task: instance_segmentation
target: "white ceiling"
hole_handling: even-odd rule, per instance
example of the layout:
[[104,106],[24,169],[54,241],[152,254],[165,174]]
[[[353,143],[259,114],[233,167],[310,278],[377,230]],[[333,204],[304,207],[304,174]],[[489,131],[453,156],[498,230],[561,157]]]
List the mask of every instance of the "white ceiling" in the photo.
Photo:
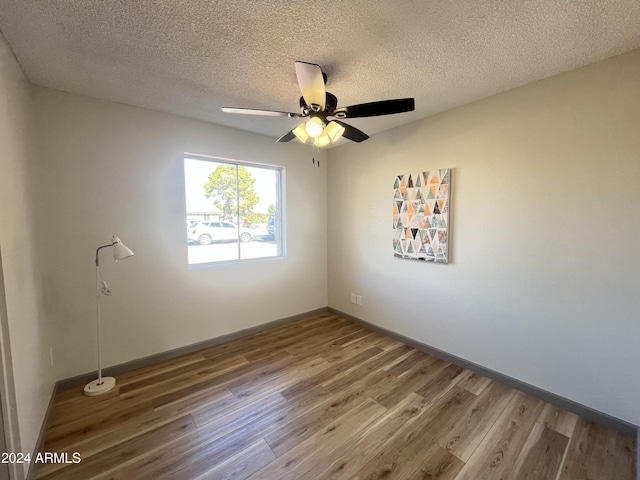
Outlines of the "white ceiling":
[[37,85],[182,115],[268,135],[277,138],[299,123],[295,119],[225,114],[219,109],[224,106],[270,109],[298,112],[299,93],[293,62],[299,60],[320,64],[328,75],[327,90],[338,96],[338,106],[402,97],[416,97],[416,112],[348,121],[369,135],[515,87],[640,47],[640,0],[423,0],[407,1],[325,0],[321,2],[251,0],[0,0],[0,28],[30,80]]

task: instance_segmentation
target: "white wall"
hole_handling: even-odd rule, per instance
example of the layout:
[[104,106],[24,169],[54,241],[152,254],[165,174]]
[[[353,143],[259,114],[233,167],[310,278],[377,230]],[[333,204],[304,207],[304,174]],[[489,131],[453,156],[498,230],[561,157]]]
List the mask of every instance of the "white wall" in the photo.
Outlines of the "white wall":
[[[338,147],[329,153],[329,306],[632,423],[640,425],[640,347],[640,107],[640,51],[636,51],[542,81],[378,135],[363,144]],[[395,175],[444,167],[453,167],[451,264],[431,264],[392,257],[392,188]],[[350,292],[363,295],[362,307],[350,304]]]
[[47,318],[43,313],[36,248],[37,238],[33,226],[33,212],[35,207],[31,197],[30,167],[33,156],[32,146],[36,139],[32,126],[32,103],[30,86],[4,38],[0,34],[0,246],[4,274],[6,313],[8,326],[12,358],[4,358],[4,376],[15,379],[15,399],[11,387],[2,386],[5,396],[14,401],[12,411],[8,412],[10,423],[17,407],[17,419],[19,423],[19,438],[10,448],[27,453],[33,451],[54,383],[53,373],[48,364]]
[[[39,145],[38,174],[33,180],[38,187],[38,226],[44,273],[45,308],[59,332],[55,340],[57,378],[65,378],[95,370],[95,328],[94,259],[96,247],[107,243],[115,233],[135,252],[135,257],[116,264],[109,260],[109,252],[101,254],[101,267],[113,294],[103,299],[103,366],[110,366],[209,339],[260,324],[327,306],[326,215],[326,169],[312,166],[309,149],[291,144],[276,144],[274,139],[148,110],[35,87]],[[187,263],[183,158],[184,151],[279,165],[286,167],[286,214],[288,257],[284,259],[189,270]]]

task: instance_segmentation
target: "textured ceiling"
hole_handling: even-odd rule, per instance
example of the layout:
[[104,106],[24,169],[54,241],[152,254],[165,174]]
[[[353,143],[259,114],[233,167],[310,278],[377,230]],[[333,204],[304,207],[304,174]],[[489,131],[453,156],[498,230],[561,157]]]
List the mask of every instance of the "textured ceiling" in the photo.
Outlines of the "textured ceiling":
[[496,93],[640,47],[640,2],[636,0],[503,0],[467,1],[441,0],[407,1],[327,0],[320,2],[250,0],[0,0],[0,28],[30,80],[37,85],[177,114],[278,137],[299,123],[294,119],[226,114],[219,111],[222,106],[298,111],[299,92],[293,62],[299,60],[320,64],[328,76],[327,89],[338,97],[340,106],[400,97],[416,97],[416,112],[349,121],[371,135]]

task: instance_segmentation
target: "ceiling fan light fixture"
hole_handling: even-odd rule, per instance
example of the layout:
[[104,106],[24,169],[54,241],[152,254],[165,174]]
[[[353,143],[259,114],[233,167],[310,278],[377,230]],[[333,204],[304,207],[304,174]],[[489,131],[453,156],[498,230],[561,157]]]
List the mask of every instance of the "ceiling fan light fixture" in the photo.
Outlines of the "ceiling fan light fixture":
[[303,143],[307,143],[306,142],[309,137],[309,136],[306,129],[306,123],[302,123],[292,131],[295,136]]
[[[305,119],[303,123],[278,138],[276,142],[288,142],[296,138],[305,145],[311,137],[315,146],[325,146],[337,142],[342,138],[358,143],[365,141],[370,137],[355,127],[339,120],[355,118],[372,117],[415,111],[415,98],[402,98],[357,104],[338,108],[338,98],[324,88],[328,78],[319,65],[312,63],[300,61],[295,61],[296,76],[302,95],[299,100],[300,113],[232,107],[225,107],[221,110],[227,113],[284,117]],[[329,121],[327,117],[332,117],[338,120]]]
[[317,116],[313,116],[306,122],[305,126],[306,132],[310,138],[317,138],[323,133],[324,129],[324,124],[322,120]]
[[325,130],[331,141],[334,142],[338,141],[342,136],[345,131],[344,127],[335,121],[331,121],[327,126]]

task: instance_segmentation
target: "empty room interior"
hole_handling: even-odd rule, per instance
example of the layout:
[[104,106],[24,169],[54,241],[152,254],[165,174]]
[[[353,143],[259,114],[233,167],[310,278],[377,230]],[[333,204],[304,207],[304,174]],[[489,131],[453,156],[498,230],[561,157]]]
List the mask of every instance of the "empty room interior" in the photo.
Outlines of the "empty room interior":
[[0,387],[3,448],[0,479],[413,479],[636,480],[640,395],[640,3],[633,1],[336,2],[318,3],[180,0],[150,2],[1,0],[0,11]]

